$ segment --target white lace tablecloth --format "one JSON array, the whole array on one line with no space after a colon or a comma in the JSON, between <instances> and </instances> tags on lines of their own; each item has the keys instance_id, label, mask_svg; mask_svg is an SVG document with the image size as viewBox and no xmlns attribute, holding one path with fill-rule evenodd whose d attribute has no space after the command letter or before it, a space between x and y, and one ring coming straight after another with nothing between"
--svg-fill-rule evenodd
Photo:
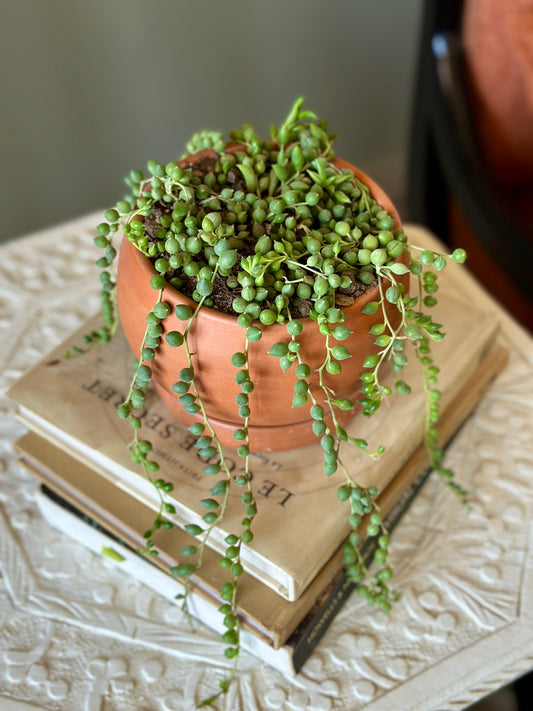
<instances>
[{"instance_id":1,"label":"white lace tablecloth","mask_svg":"<svg viewBox=\"0 0 533 711\"><path fill-rule=\"evenodd\" d=\"M215 708L230 711L270 710L421 711L460 709L533 668L533 578L532 574L533 510L533 348L531 340L507 318L502 329L512 345L509 364L454 442L446 457L474 498L470 517L433 475L393 535L392 552L401 599L389 614L368 607L355 594L343 608L299 676L290 679L243 652L237 680ZM192 633L179 608L123 575L120 570L52 529L40 517L35 502L36 482L19 468L12 444L25 430L12 419L13 408L2 395L14 380L98 309L98 279L93 263L98 251L92 244L93 228L100 220L99 213L7 244L0 248L0 361L1 365L0 514L0 711L43 709L67 711L180 711L189 709L216 689L227 665L218 636L202 626ZM414 242L419 227L407 226Z\"/></svg>"}]
</instances>

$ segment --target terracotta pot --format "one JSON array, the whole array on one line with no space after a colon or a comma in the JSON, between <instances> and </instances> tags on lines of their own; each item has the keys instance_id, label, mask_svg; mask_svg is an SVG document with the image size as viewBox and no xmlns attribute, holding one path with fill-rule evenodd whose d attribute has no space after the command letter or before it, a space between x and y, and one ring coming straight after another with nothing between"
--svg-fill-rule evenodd
<instances>
[{"instance_id":1,"label":"terracotta pot","mask_svg":"<svg viewBox=\"0 0 533 711\"><path fill-rule=\"evenodd\" d=\"M292 408L293 384L296 379L294 365L286 373L281 370L279 360L266 353L275 342L291 340L284 325L260 326L263 331L262 340L249 346L249 370L255 389L250 395L251 414L249 428L252 451L280 451L300 447L316 441L311 426L309 407ZM235 382L236 369L230 364L232 353L243 350L245 332L237 323L236 317L205 307L199 313L189 333L190 350L194 355L195 381L217 434L224 446L235 449L238 444L233 438L233 432L243 424L238 415L234 397L241 391ZM138 356L146 324L145 316L153 308L155 293L148 283L155 272L149 260L125 238L120 252L117 281L117 294L120 319L128 341L134 353ZM361 310L368 302L379 299L377 286L370 289L345 310L345 325L354 333L343 343L353 356L341 362L342 372L336 376L327 375L326 381L338 397L354 399L361 386L360 378L365 358L377 350L369 330L372 324L383 321L379 311L376 315L361 314ZM166 406L182 423L189 425L200 418L185 413L171 387L178 379L178 373L187 363L184 347L170 348L163 337L155 359L150 364L158 392ZM302 318L303 330L299 338L303 360L314 369L324 360L324 340L315 321ZM337 159L335 164L342 169L348 168L369 187L372 195L395 219L395 229L401 225L398 214L388 197L369 177L349 164ZM195 307L195 303L170 286L165 286L162 299L173 307L180 303ZM173 311L162 323L164 331L183 330L185 324L177 320ZM400 322L396 307L387 303L389 320L396 325ZM344 424L354 416L352 412L339 412L339 420ZM408 274L399 278L408 288Z\"/></svg>"}]
</instances>

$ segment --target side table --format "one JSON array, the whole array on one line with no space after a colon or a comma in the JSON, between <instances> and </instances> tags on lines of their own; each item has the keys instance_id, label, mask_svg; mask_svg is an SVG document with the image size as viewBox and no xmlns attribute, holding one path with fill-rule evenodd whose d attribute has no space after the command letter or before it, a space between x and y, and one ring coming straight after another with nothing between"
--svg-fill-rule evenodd
<instances>
[{"instance_id":1,"label":"side table","mask_svg":"<svg viewBox=\"0 0 533 711\"><path fill-rule=\"evenodd\" d=\"M479 288L480 303L501 313L501 337L510 349L509 363L448 449L447 462L472 494L473 510L469 517L436 477L431 476L413 506L395 531L392 546L396 586L401 592L401 599L389 615L369 607L354 594L343 608L299 676L290 679L243 652L238 680L214 708L234 711L273 710L414 711L459 710L533 668L533 340ZM25 430L13 418L13 407L2 395L17 377L98 309L98 279L92 266L98 251L92 244L93 228L100 220L99 212L0 246L0 411L0 711L58 710L65 711L176 711L189 708L213 691L226 665L218 636L201 626L192 633L180 609L125 576L112 564L97 557L49 527L39 515L34 500L37 483L18 467L12 444ZM414 243L424 228L409 224L405 228Z\"/></svg>"}]
</instances>

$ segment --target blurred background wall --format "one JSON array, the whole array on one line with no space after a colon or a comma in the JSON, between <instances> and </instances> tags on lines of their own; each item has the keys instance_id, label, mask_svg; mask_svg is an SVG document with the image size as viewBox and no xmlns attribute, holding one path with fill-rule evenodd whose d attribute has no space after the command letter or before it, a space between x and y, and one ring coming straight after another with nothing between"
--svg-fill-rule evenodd
<instances>
[{"instance_id":1,"label":"blurred background wall","mask_svg":"<svg viewBox=\"0 0 533 711\"><path fill-rule=\"evenodd\" d=\"M192 132L207 127L225 131L249 122L267 138L269 124L282 121L295 97L305 95L307 106L329 121L331 130L339 134L336 153L361 167L381 183L402 210L404 204L408 130L422 0L269 0L265 2L246 0L19 0L0 0L0 70L2 74L0 102L0 239L5 240L110 205L124 193L123 176L132 168L144 168L149 157L164 162L179 156Z\"/></svg>"}]
</instances>

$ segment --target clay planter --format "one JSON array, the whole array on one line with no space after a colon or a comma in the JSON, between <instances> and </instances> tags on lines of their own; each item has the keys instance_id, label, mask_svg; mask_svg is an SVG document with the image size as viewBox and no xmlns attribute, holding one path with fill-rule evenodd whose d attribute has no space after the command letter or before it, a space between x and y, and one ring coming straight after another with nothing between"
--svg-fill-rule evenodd
<instances>
[{"instance_id":1,"label":"clay planter","mask_svg":"<svg viewBox=\"0 0 533 711\"><path fill-rule=\"evenodd\" d=\"M263 326L257 322L264 332L260 342L249 344L249 372L256 389L249 395L251 412L249 428L252 451L278 451L292 449L315 442L308 406L292 408L293 384L296 379L294 364L286 373L281 370L279 360L266 353L275 342L290 342L285 325L278 324ZM189 333L189 343L195 371L195 381L212 423L223 445L235 449L238 445L232 435L242 424L234 397L241 391L235 382L236 369L231 365L231 355L244 349L245 331L237 323L236 317L205 307L199 313ZM124 237L119 259L117 282L117 295L120 320L133 353L138 356L146 324L145 316L153 307L156 293L148 284L155 272L149 260ZM346 326L354 333L343 343L353 356L341 362L342 372L334 376L327 374L326 383L335 391L335 396L354 400L361 385L360 377L365 358L378 350L368 329L375 323L384 321L380 311L373 315L362 314L361 310L370 301L380 300L376 285L344 309ZM162 337L155 359L150 363L158 392L166 406L183 424L188 425L201 418L184 412L176 394L171 390L180 370L188 365L184 347L171 348ZM317 322L302 318L303 330L299 338L302 358L314 371L324 360L324 337L319 333ZM388 197L367 175L337 158L334 163L341 169L350 168L357 178L367 185L376 201L394 217L396 230L400 225L398 214ZM163 293L163 300L173 307L181 303L196 308L194 302L167 284ZM176 318L173 311L162 323L164 332L184 329L184 324ZM397 307L387 303L388 318L396 326L400 322ZM346 424L355 414L351 412L338 412L341 423ZM398 278L408 288L408 274Z\"/></svg>"}]
</instances>

